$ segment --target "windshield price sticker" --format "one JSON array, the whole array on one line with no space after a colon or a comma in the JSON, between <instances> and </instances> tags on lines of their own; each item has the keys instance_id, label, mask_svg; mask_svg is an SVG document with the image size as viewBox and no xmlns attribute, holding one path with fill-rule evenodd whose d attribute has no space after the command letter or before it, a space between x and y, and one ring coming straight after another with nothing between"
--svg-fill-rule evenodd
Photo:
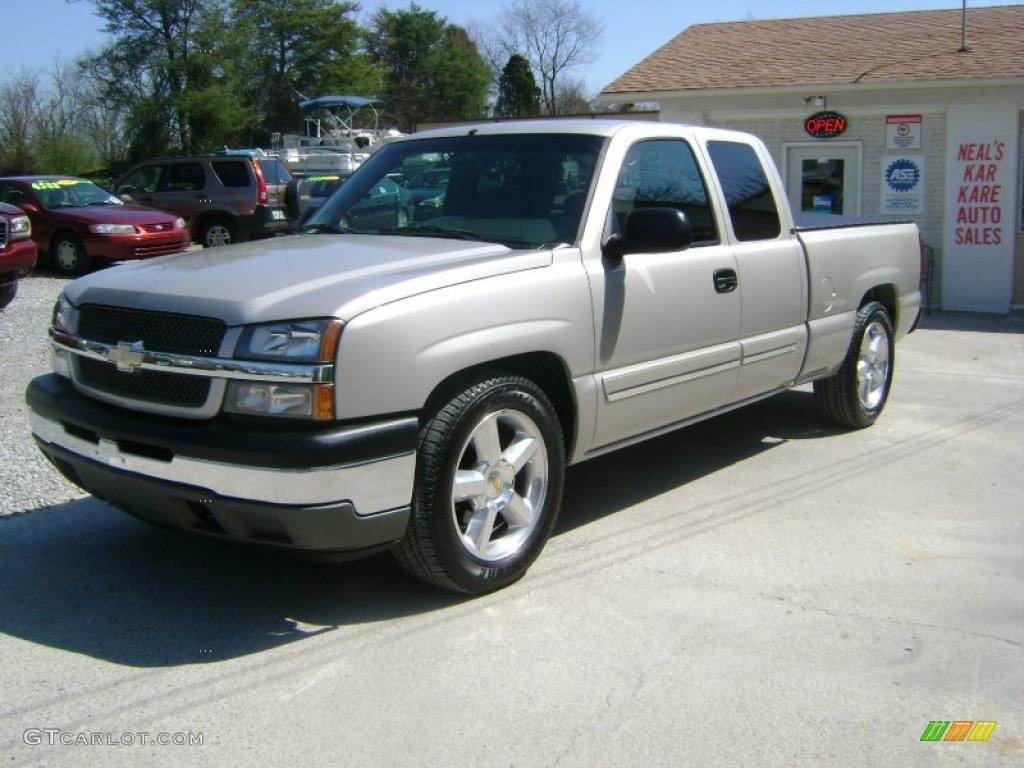
<instances>
[{"instance_id":1,"label":"windshield price sticker","mask_svg":"<svg viewBox=\"0 0 1024 768\"><path fill-rule=\"evenodd\" d=\"M31 187L36 190L54 190L73 185L91 183L86 180L80 179L61 179L57 180L36 181L32 183Z\"/></svg>"}]
</instances>

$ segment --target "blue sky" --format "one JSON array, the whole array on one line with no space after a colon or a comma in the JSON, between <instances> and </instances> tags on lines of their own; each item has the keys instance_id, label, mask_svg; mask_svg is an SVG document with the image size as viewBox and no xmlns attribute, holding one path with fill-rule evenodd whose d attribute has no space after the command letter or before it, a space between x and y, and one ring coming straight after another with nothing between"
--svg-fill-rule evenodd
<instances>
[{"instance_id":1,"label":"blue sky","mask_svg":"<svg viewBox=\"0 0 1024 768\"><path fill-rule=\"evenodd\" d=\"M757 18L784 18L798 16L948 8L960 9L960 0L819 0L813 3L784 0L717 0L708 3L691 0L584 0L583 5L604 23L605 31L598 48L598 60L578 72L595 92L691 24ZM0 79L23 66L45 70L56 57L68 62L89 48L96 49L104 44L105 36L88 0L1 0L3 4L4 33L0 47ZM492 23L499 15L503 2L488 0L420 0L420 6L439 12L458 25ZM361 16L366 19L381 4L393 9L407 6L408 2L370 0L362 4ZM968 7L1013 4L1013 0L968 3Z\"/></svg>"}]
</instances>

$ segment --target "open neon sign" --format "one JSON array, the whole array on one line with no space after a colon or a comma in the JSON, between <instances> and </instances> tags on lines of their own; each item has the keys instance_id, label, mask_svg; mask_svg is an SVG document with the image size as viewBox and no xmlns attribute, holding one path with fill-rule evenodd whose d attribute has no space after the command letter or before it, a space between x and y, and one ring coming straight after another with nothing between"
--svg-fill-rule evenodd
<instances>
[{"instance_id":1,"label":"open neon sign","mask_svg":"<svg viewBox=\"0 0 1024 768\"><path fill-rule=\"evenodd\" d=\"M808 134L817 138L831 138L844 133L847 127L847 118L839 113L828 111L824 111L813 114L805 120L804 127Z\"/></svg>"}]
</instances>

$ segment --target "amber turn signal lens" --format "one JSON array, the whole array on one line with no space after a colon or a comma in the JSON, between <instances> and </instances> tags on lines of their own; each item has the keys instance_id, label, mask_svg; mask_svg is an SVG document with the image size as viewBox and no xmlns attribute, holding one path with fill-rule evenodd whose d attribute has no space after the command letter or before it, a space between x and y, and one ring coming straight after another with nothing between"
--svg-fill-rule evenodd
<instances>
[{"instance_id":1,"label":"amber turn signal lens","mask_svg":"<svg viewBox=\"0 0 1024 768\"><path fill-rule=\"evenodd\" d=\"M327 363L333 362L335 358L342 329L342 324L339 322L331 322L323 331L319 355L319 361Z\"/></svg>"},{"instance_id":2,"label":"amber turn signal lens","mask_svg":"<svg viewBox=\"0 0 1024 768\"><path fill-rule=\"evenodd\" d=\"M334 387L330 384L317 384L313 386L314 401L313 404L313 418L316 420L332 420L335 418L334 407Z\"/></svg>"}]
</instances>

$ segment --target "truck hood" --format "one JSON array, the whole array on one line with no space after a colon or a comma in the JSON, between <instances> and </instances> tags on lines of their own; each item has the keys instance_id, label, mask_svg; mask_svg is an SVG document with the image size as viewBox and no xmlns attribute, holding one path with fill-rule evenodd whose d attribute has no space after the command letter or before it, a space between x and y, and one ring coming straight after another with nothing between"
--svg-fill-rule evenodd
<instances>
[{"instance_id":1,"label":"truck hood","mask_svg":"<svg viewBox=\"0 0 1024 768\"><path fill-rule=\"evenodd\" d=\"M315 234L290 236L121 264L75 280L66 287L65 294L74 305L101 304L148 310L217 317L232 325L315 317L337 317L345 321L376 306L446 286L551 264L551 251L514 251L502 245L423 237Z\"/></svg>"}]
</instances>

